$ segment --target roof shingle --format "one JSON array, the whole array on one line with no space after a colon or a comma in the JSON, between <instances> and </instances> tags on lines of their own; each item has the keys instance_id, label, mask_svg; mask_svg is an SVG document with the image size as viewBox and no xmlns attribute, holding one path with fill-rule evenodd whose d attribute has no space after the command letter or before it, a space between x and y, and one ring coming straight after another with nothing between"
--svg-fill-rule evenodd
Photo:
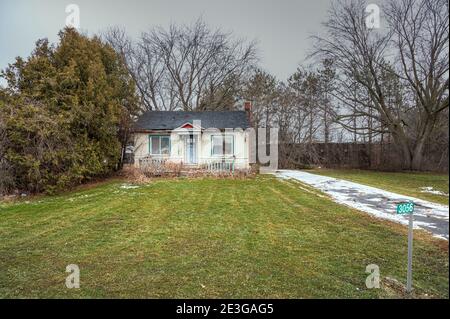
<instances>
[{"instance_id":1,"label":"roof shingle","mask_svg":"<svg viewBox=\"0 0 450 319\"><path fill-rule=\"evenodd\" d=\"M195 120L201 121L201 127L206 129L211 128L223 129L230 128L240 128L245 129L250 127L247 116L246 111L205 111L201 112L173 111L148 111L140 116L134 126L135 131L144 130L172 130L186 123L191 123Z\"/></svg>"}]
</instances>

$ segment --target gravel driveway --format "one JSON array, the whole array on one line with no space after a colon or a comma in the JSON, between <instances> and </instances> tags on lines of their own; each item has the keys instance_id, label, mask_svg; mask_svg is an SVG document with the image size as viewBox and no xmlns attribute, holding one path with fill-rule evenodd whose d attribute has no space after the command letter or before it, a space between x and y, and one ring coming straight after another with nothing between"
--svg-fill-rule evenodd
<instances>
[{"instance_id":1,"label":"gravel driveway","mask_svg":"<svg viewBox=\"0 0 450 319\"><path fill-rule=\"evenodd\" d=\"M310 185L328 194L335 202L343 204L371 214L377 217L394 221L406 225L408 224L408 217L404 215L396 215L396 207L399 202L412 201L415 203L414 219L414 227L427 230L437 237L448 240L449 236L449 207L444 205L438 204L415 198L390 192L380 189L352 182L325 176L318 175L296 170L279 170L274 173L280 178L294 179L306 184Z\"/></svg>"}]
</instances>

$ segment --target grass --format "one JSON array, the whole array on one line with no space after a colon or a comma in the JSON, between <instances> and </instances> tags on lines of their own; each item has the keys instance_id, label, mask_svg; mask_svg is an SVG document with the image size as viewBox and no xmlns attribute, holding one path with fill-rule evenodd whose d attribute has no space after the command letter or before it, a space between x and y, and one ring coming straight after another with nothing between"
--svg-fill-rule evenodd
<instances>
[{"instance_id":1,"label":"grass","mask_svg":"<svg viewBox=\"0 0 450 319\"><path fill-rule=\"evenodd\" d=\"M349 169L313 169L307 171L313 173L333 177L356 182L370 186L377 187L389 191L422 199L446 205L449 205L449 197L447 196L423 192L422 187L431 187L435 190L449 194L449 175L423 172L385 172L365 170Z\"/></svg>"},{"instance_id":2,"label":"grass","mask_svg":"<svg viewBox=\"0 0 450 319\"><path fill-rule=\"evenodd\" d=\"M114 180L58 196L42 197L14 203L0 203L0 297L5 298L87 298L135 297L156 298L389 298L404 297L402 291L388 284L386 277L393 278L404 284L406 275L407 245L406 228L400 225L375 219L365 214L334 203L311 188L294 182L278 180L272 177L259 176L253 179L234 180L202 179L156 180L149 184L125 189L123 181ZM449 275L448 256L448 243L434 238L423 232L416 231L414 246L414 285L417 297L448 298ZM367 289L365 268L370 264L378 264L382 280L382 289ZM66 268L67 264L76 264L81 268L80 289L65 288Z\"/></svg>"}]
</instances>

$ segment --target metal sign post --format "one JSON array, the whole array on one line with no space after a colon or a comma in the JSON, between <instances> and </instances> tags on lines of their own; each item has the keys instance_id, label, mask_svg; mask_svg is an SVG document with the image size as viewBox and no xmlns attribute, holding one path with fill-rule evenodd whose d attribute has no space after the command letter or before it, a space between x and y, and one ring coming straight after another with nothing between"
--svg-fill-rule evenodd
<instances>
[{"instance_id":1,"label":"metal sign post","mask_svg":"<svg viewBox=\"0 0 450 319\"><path fill-rule=\"evenodd\" d=\"M408 241L408 256L407 281L407 285L406 287L407 293L411 293L412 289L412 262L413 242L413 215L411 212L409 215L409 220Z\"/></svg>"},{"instance_id":2,"label":"metal sign post","mask_svg":"<svg viewBox=\"0 0 450 319\"><path fill-rule=\"evenodd\" d=\"M406 289L407 293L411 293L412 289L412 265L413 243L413 220L414 202L407 202L405 203L401 203L397 205L397 214L408 214L409 216L408 242L408 253L407 276L407 282Z\"/></svg>"}]
</instances>

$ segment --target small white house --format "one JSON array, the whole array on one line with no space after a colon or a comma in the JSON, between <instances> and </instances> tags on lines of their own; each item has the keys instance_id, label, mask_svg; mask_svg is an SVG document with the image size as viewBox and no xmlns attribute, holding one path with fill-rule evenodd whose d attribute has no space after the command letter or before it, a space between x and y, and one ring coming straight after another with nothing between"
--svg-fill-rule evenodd
<instances>
[{"instance_id":1,"label":"small white house","mask_svg":"<svg viewBox=\"0 0 450 319\"><path fill-rule=\"evenodd\" d=\"M245 111L214 111L196 112L174 111L148 111L141 115L134 126L134 163L138 167L149 160L177 162L190 167L195 167L220 163L232 164L234 169L249 169L249 132L245 130L250 129L249 109Z\"/></svg>"}]
</instances>

